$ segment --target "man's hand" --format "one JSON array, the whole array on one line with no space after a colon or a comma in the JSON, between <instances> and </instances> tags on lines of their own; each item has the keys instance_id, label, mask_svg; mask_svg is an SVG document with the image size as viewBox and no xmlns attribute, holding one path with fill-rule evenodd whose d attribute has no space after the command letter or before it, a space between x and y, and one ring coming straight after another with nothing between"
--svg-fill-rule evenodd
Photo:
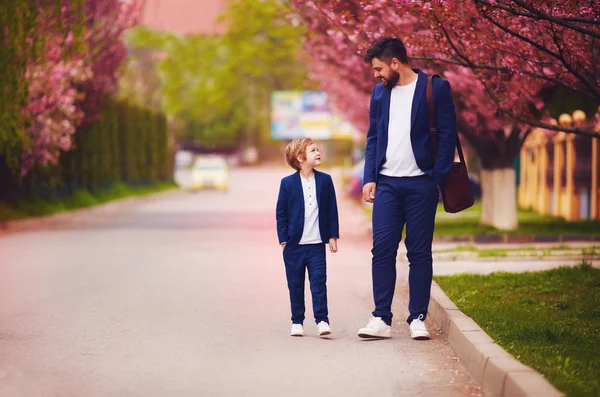
<instances>
[{"instance_id":1,"label":"man's hand","mask_svg":"<svg viewBox=\"0 0 600 397\"><path fill-rule=\"evenodd\" d=\"M280 244L282 249L282 251L285 247L287 243L285 242Z\"/></svg>"},{"instance_id":2,"label":"man's hand","mask_svg":"<svg viewBox=\"0 0 600 397\"><path fill-rule=\"evenodd\" d=\"M363 200L368 203L373 203L374 201L375 196L376 184L375 182L371 182L366 184L363 186Z\"/></svg>"},{"instance_id":3,"label":"man's hand","mask_svg":"<svg viewBox=\"0 0 600 397\"><path fill-rule=\"evenodd\" d=\"M338 251L337 243L337 239L333 238L332 237L329 241L329 244L330 252L335 253Z\"/></svg>"}]
</instances>

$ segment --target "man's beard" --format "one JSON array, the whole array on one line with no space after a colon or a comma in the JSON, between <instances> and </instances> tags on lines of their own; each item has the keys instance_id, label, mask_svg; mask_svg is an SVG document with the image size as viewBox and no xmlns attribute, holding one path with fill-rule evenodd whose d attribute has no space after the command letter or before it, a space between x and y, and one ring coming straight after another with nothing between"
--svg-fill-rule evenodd
<instances>
[{"instance_id":1,"label":"man's beard","mask_svg":"<svg viewBox=\"0 0 600 397\"><path fill-rule=\"evenodd\" d=\"M384 87L387 88L391 89L392 88L396 85L399 80L400 76L398 72L394 71L392 71L392 76L389 80L384 78L383 83Z\"/></svg>"}]
</instances>

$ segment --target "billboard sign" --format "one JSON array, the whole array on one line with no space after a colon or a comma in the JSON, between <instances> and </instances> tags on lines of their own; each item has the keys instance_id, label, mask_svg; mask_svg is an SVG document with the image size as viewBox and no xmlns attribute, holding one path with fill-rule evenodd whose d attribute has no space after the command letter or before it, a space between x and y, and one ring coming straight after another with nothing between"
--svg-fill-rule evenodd
<instances>
[{"instance_id":1,"label":"billboard sign","mask_svg":"<svg viewBox=\"0 0 600 397\"><path fill-rule=\"evenodd\" d=\"M331 139L332 118L326 93L319 91L274 91L271 96L271 134L273 139L289 140L300 137L309 137L315 139Z\"/></svg>"}]
</instances>

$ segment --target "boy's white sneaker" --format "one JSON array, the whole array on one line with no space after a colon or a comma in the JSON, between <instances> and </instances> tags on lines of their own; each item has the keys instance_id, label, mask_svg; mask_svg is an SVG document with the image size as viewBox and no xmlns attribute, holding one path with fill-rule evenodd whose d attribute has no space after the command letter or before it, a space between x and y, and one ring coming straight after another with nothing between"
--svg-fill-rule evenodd
<instances>
[{"instance_id":1,"label":"boy's white sneaker","mask_svg":"<svg viewBox=\"0 0 600 397\"><path fill-rule=\"evenodd\" d=\"M414 319L410 324L409 329L410 327L410 334L412 339L419 340L425 340L430 339L429 333L423 321L422 322L423 315L421 314L418 319Z\"/></svg>"},{"instance_id":2,"label":"boy's white sneaker","mask_svg":"<svg viewBox=\"0 0 600 397\"><path fill-rule=\"evenodd\" d=\"M322 337L327 336L331 334L331 329L330 325L326 322L324 321L322 321L317 324L318 332L319 336Z\"/></svg>"},{"instance_id":3,"label":"boy's white sneaker","mask_svg":"<svg viewBox=\"0 0 600 397\"><path fill-rule=\"evenodd\" d=\"M372 317L369 321L366 327L359 329L358 336L362 338L391 338L391 326L387 325L380 317Z\"/></svg>"},{"instance_id":4,"label":"boy's white sneaker","mask_svg":"<svg viewBox=\"0 0 600 397\"><path fill-rule=\"evenodd\" d=\"M301 337L304 335L303 325L301 324L292 324L290 335L290 336L294 336Z\"/></svg>"}]
</instances>

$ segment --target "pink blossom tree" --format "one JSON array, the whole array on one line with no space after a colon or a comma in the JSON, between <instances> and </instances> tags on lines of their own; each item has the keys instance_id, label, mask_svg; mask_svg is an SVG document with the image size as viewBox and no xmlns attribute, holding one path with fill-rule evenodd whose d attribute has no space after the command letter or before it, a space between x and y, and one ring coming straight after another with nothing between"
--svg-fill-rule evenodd
<instances>
[{"instance_id":1,"label":"pink blossom tree","mask_svg":"<svg viewBox=\"0 0 600 397\"><path fill-rule=\"evenodd\" d=\"M559 87L583 95L600 104L600 74L598 67L600 60L600 3L592 1L569 1L557 2L546 0L512 0L428 1L394 0L397 13L417 18L428 34L410 37L415 49L413 59L440 61L448 65L459 65L470 69L503 115L530 126L596 136L592 129L559 127L551 123L540 121L537 102L531 98L537 96L542 88L546 95Z\"/></svg>"},{"instance_id":2,"label":"pink blossom tree","mask_svg":"<svg viewBox=\"0 0 600 397\"><path fill-rule=\"evenodd\" d=\"M513 192L500 188L514 185L514 173L511 164L533 125L557 129L556 125L541 121L541 110L548 95L558 86L575 86L581 93L594 95L594 90L586 90L585 78L580 85L573 85L578 73L573 65L550 64L532 51L530 47L544 54L544 50L517 35L498 44L498 34L512 35L494 24L493 17L510 26L539 35L546 34L544 22L534 30L518 15L482 15L481 2L426 2L379 0L364 1L313 1L305 3L296 0L294 4L309 31L305 40L305 47L312 56L312 70L323 86L344 110L352 109L351 120L360 128L365 125L368 113L364 110L373 84L369 71L362 63L362 53L373 40L384 35L395 35L403 38L414 63L427 71L441 74L451 82L457 106L460 132L473 146L482 160L483 208L482 223L510 229L516 227L516 203ZM571 53L568 59L577 64L577 56L593 60L594 52ZM583 24L573 13L576 9L568 5L571 15L563 14L564 18ZM586 134L591 133L578 126L568 131ZM565 71L576 71L570 76L565 75ZM527 58L527 64L523 68L522 61ZM477 56L477 64L470 61Z\"/></svg>"},{"instance_id":3,"label":"pink blossom tree","mask_svg":"<svg viewBox=\"0 0 600 397\"><path fill-rule=\"evenodd\" d=\"M93 120L98 117L104 96L115 93L119 68L127 55L120 35L135 23L143 3L138 1L123 2L119 0L82 0L78 2L64 1L60 8L51 2L41 2L36 27L36 36L43 37L44 43L40 47L41 56L28 58L25 77L28 83L28 101L22 111L27 122L26 139L21 158L21 174L25 175L35 164L45 165L57 163L61 151L72 150L72 136L84 120ZM82 17L83 24L76 23ZM80 35L84 40L77 40Z\"/></svg>"}]
</instances>

